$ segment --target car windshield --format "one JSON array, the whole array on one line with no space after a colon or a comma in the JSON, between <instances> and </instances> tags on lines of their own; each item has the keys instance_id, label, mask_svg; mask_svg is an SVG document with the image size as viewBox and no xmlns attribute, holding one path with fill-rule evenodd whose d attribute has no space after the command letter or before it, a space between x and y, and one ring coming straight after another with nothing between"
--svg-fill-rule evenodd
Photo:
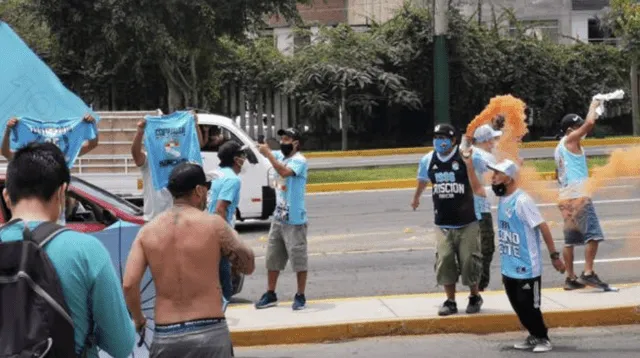
<instances>
[{"instance_id":1,"label":"car windshield","mask_svg":"<svg viewBox=\"0 0 640 358\"><path fill-rule=\"evenodd\" d=\"M105 202L123 212L130 215L142 215L142 210L138 207L121 198L120 197L109 192L83 180L76 177L71 177L71 185L81 191L100 200Z\"/></svg>"}]
</instances>

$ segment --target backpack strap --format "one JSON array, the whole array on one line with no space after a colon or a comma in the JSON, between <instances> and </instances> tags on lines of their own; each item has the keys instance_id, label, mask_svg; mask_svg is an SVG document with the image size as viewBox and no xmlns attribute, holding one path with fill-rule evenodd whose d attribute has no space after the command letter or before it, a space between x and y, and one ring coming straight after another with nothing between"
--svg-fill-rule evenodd
<instances>
[{"instance_id":1,"label":"backpack strap","mask_svg":"<svg viewBox=\"0 0 640 358\"><path fill-rule=\"evenodd\" d=\"M26 235L25 239L29 239L35 242L38 246L42 248L53 239L61 233L69 230L69 229L52 222L43 222L34 229L33 231L25 230Z\"/></svg>"}]
</instances>

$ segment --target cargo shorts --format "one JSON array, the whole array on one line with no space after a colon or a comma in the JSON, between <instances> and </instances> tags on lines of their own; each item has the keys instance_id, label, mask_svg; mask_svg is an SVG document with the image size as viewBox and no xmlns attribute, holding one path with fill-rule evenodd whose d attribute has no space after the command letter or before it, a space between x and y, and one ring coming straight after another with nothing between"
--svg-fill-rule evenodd
<instances>
[{"instance_id":1,"label":"cargo shorts","mask_svg":"<svg viewBox=\"0 0 640 358\"><path fill-rule=\"evenodd\" d=\"M482 268L482 256L480 248L480 224L476 221L461 228L450 229L436 228L436 261L435 266L436 278L438 285L452 285L457 283L460 276L462 276L462 284L466 286L472 286L478 284L481 276Z\"/></svg>"},{"instance_id":2,"label":"cargo shorts","mask_svg":"<svg viewBox=\"0 0 640 358\"><path fill-rule=\"evenodd\" d=\"M308 270L307 235L307 224L297 225L291 225L274 220L271 225L268 241L266 257L266 267L268 271L282 271L286 266L287 261L291 261L291 267L294 272L304 272Z\"/></svg>"},{"instance_id":3,"label":"cargo shorts","mask_svg":"<svg viewBox=\"0 0 640 358\"><path fill-rule=\"evenodd\" d=\"M564 226L563 231L565 239L565 246L571 247L577 245L583 245L590 241L604 241L604 235L591 198L586 197L581 198L564 200L559 203L559 207L564 221Z\"/></svg>"}]
</instances>

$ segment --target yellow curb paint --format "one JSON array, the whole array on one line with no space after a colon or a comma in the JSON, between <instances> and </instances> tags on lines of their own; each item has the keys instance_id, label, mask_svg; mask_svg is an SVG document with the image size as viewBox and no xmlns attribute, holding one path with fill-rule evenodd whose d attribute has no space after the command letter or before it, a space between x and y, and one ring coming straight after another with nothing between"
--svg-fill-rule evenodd
<instances>
[{"instance_id":1,"label":"yellow curb paint","mask_svg":"<svg viewBox=\"0 0 640 358\"><path fill-rule=\"evenodd\" d=\"M460 315L447 317L413 318L345 323L339 324L240 331L231 331L233 345L239 347L312 343L381 336L443 334L452 333L485 334L515 331L520 330L520 324L515 314L477 314L475 315ZM624 325L640 323L640 314L636 313L637 306L625 306L600 309L588 310L549 311L544 313L545 322L549 328Z\"/></svg>"},{"instance_id":2,"label":"yellow curb paint","mask_svg":"<svg viewBox=\"0 0 640 358\"><path fill-rule=\"evenodd\" d=\"M392 148L365 150L337 151L321 152L306 152L305 155L308 158L330 158L368 156L401 155L406 154L426 154L433 148L429 146L423 147L401 148ZM586 139L582 141L582 145L586 147L640 144L640 137L621 137L617 138L592 139ZM522 143L520 148L524 149L543 148L555 148L559 141L541 141L539 142L532 142Z\"/></svg>"},{"instance_id":3,"label":"yellow curb paint","mask_svg":"<svg viewBox=\"0 0 640 358\"><path fill-rule=\"evenodd\" d=\"M384 180L368 181L346 182L329 183L307 184L306 189L307 193L328 192L353 191L370 190L393 189L399 189L414 188L417 184L417 179L400 179ZM538 172L543 181L554 181L558 178L555 172ZM589 170L589 176L593 173L592 169ZM432 186L428 185L428 189Z\"/></svg>"}]
</instances>

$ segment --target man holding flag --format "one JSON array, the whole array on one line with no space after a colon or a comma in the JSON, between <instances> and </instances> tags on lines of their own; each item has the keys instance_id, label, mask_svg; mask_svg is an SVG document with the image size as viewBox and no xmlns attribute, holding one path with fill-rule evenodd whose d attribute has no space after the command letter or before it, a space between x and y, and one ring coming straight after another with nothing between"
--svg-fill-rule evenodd
<instances>
[{"instance_id":1,"label":"man holding flag","mask_svg":"<svg viewBox=\"0 0 640 358\"><path fill-rule=\"evenodd\" d=\"M43 122L27 119L30 123L27 124L22 122L17 118L11 118L7 123L2 142L1 153L8 161L13 158L13 151L11 147L12 138L16 147L21 147L31 141L51 141L57 144L61 149L65 155L69 169L73 166L75 159L88 153L98 146L99 142L99 133L97 129L95 118L91 114L86 114L83 118L81 123L77 123L75 127L67 127L68 131L64 134L55 127L65 128L65 125L57 125L53 123L46 126L50 128L42 128L48 122ZM48 131L53 134L52 136L42 135ZM58 137L54 134L63 134ZM61 142L66 144L61 145Z\"/></svg>"}]
</instances>

